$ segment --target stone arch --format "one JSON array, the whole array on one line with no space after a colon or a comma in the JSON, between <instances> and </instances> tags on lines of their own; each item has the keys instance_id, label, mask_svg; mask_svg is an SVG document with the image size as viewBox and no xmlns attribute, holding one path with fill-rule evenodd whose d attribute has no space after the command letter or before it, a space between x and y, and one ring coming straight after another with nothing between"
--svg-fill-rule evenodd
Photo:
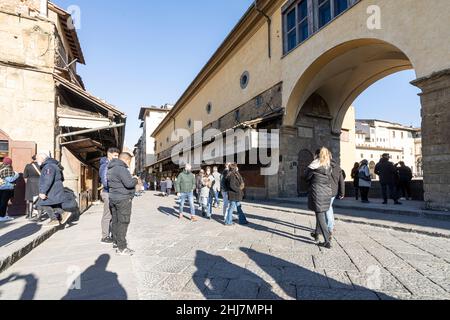
<instances>
[{"instance_id":1,"label":"stone arch","mask_svg":"<svg viewBox=\"0 0 450 320\"><path fill-rule=\"evenodd\" d=\"M371 38L365 38L346 42L334 47L320 55L301 75L288 96L286 105L287 113L284 124L289 126L294 125L307 99L314 93L320 94L328 103L332 119L332 132L336 134L340 133L341 126L348 109L359 95L374 83L392 74L405 70L414 69L411 59L399 48L385 41Z\"/></svg>"}]
</instances>

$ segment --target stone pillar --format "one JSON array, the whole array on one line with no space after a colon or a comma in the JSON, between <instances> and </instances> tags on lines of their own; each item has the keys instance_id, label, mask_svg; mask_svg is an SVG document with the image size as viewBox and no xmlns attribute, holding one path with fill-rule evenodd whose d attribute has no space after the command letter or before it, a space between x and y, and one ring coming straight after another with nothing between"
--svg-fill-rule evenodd
<instances>
[{"instance_id":1,"label":"stone pillar","mask_svg":"<svg viewBox=\"0 0 450 320\"><path fill-rule=\"evenodd\" d=\"M422 112L422 134L425 199L427 203L427 208L438 210L450 210L450 69L434 73L430 77L419 78L411 83L422 90L421 96Z\"/></svg>"}]
</instances>

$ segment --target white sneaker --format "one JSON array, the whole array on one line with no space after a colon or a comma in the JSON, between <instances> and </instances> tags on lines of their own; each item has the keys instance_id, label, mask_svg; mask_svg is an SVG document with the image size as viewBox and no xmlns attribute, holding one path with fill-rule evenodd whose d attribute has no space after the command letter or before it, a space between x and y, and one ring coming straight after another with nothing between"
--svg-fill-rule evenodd
<instances>
[{"instance_id":1,"label":"white sneaker","mask_svg":"<svg viewBox=\"0 0 450 320\"><path fill-rule=\"evenodd\" d=\"M0 217L0 222L5 222L10 221L6 219L6 217Z\"/></svg>"},{"instance_id":2,"label":"white sneaker","mask_svg":"<svg viewBox=\"0 0 450 320\"><path fill-rule=\"evenodd\" d=\"M14 219L8 216L4 216L6 217L0 217L0 222L6 222L13 221Z\"/></svg>"}]
</instances>

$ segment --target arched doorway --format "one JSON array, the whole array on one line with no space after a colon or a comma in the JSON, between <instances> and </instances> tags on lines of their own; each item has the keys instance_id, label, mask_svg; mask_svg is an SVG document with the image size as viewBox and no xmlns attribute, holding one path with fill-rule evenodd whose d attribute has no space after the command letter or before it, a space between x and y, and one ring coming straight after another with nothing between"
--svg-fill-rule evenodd
<instances>
[{"instance_id":1,"label":"arched doorway","mask_svg":"<svg viewBox=\"0 0 450 320\"><path fill-rule=\"evenodd\" d=\"M287 115L284 121L285 126L294 126L299 130L298 145L298 150L308 150L313 153L315 149L325 146L331 150L335 159L339 161L345 156L350 157L350 166L345 170L350 172L354 163L363 160L355 158L356 152L341 154L342 127L347 112L356 98L374 83L391 75L406 70L414 70L413 64L406 54L395 46L382 40L372 39L360 39L347 42L324 53L301 75L287 102ZM299 195L303 189L301 178L302 173L298 172L298 183ZM369 155L369 160L380 157L375 148ZM375 177L374 171L376 163L372 160L370 166L372 177ZM296 120L291 119L293 112Z\"/></svg>"}]
</instances>

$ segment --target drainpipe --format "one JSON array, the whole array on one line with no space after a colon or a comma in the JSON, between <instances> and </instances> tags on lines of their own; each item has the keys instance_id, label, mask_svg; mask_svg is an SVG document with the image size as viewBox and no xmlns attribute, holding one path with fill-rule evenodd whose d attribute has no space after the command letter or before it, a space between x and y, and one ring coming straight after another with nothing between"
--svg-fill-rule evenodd
<instances>
[{"instance_id":1,"label":"drainpipe","mask_svg":"<svg viewBox=\"0 0 450 320\"><path fill-rule=\"evenodd\" d=\"M262 9L258 8L258 2L259 1L255 0L254 6L258 13L259 13L265 17L267 21L268 27L268 56L270 60L271 58L271 29L272 21L271 19Z\"/></svg>"},{"instance_id":2,"label":"drainpipe","mask_svg":"<svg viewBox=\"0 0 450 320\"><path fill-rule=\"evenodd\" d=\"M123 127L127 124L123 123L122 124L118 124L105 127L103 127L92 129L88 129L70 133L62 134L58 135L56 138L56 146L55 159L60 162L61 162L62 156L62 150L61 139L67 137L69 137L77 135L84 134L111 129Z\"/></svg>"},{"instance_id":3,"label":"drainpipe","mask_svg":"<svg viewBox=\"0 0 450 320\"><path fill-rule=\"evenodd\" d=\"M41 0L40 3L40 16L44 17L48 17L48 0Z\"/></svg>"}]
</instances>

